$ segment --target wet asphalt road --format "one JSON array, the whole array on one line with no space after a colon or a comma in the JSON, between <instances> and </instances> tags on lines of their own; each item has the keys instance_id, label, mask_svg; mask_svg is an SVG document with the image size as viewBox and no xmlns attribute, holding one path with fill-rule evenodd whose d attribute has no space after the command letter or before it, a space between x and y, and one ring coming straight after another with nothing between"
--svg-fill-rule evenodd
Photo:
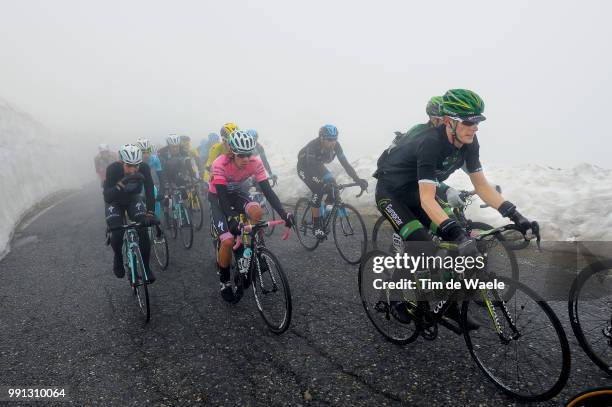
<instances>
[{"instance_id":1,"label":"wet asphalt road","mask_svg":"<svg viewBox=\"0 0 612 407\"><path fill-rule=\"evenodd\" d=\"M250 291L238 305L228 305L220 299L206 226L196 234L193 249L185 251L178 240L171 242L171 264L167 271L157 273L158 280L151 288L153 315L150 324L142 324L126 280L119 280L111 273L112 250L104 244L104 224L101 191L93 184L68 196L15 235L11 251L0 263L0 386L66 386L70 401L75 405L346 405L516 405L486 380L470 357L463 339L441 328L439 339L430 343L421 339L403 348L385 341L371 325L360 303L357 282L357 268L343 263L330 239L314 252L306 252L293 235L289 241L280 241L278 232L267 244L278 255L289 277L293 298L293 317L290 329L280 337L269 332L260 318ZM567 320L565 303L555 307L564 323L572 348L572 375L561 396L540 405L558 405L584 388L612 384L577 347Z\"/></svg>"}]
</instances>

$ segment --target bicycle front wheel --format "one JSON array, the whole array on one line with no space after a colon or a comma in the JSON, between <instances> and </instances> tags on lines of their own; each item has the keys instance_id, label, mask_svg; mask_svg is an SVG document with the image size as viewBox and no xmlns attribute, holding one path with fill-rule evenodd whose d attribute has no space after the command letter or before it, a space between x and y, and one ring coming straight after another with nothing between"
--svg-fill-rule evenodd
<instances>
[{"instance_id":1,"label":"bicycle front wheel","mask_svg":"<svg viewBox=\"0 0 612 407\"><path fill-rule=\"evenodd\" d=\"M487 236L480 240L477 244L479 251L485 256L486 272L498 276L508 278L519 281L519 268L516 256L515 251L508 246L508 243L502 233L498 232ZM472 227L470 230L471 236L476 236L485 231L493 229L494 228L484 223L476 222L472 222ZM514 294L514 285L508 285L505 289L497 291L502 294L502 297L505 301L509 301ZM480 299L475 299L476 303L480 305L485 305Z\"/></svg>"},{"instance_id":2,"label":"bicycle front wheel","mask_svg":"<svg viewBox=\"0 0 612 407\"><path fill-rule=\"evenodd\" d=\"M286 331L290 325L292 313L292 301L290 289L287 278L279 261L275 255L267 249L262 247L256 250L255 254L252 259L250 270L254 296L259 312L266 324L273 333L280 334Z\"/></svg>"},{"instance_id":3,"label":"bicycle front wheel","mask_svg":"<svg viewBox=\"0 0 612 407\"><path fill-rule=\"evenodd\" d=\"M462 309L462 321L465 328L468 317L480 325L478 329L469 331L464 328L464 337L471 356L484 374L504 392L522 401L542 401L550 399L559 393L567 381L570 370L570 351L568 341L560 321L549 305L535 292L518 281L498 276L488 276L483 279L491 282L493 278L513 287L514 295L508 302L502 300L501 294L495 290L484 289L474 293L474 297L480 297L486 306L476 304L472 301L464 301Z\"/></svg>"},{"instance_id":4,"label":"bicycle front wheel","mask_svg":"<svg viewBox=\"0 0 612 407\"><path fill-rule=\"evenodd\" d=\"M132 258L134 259L135 275L136 279L133 290L140 312L146 323L150 321L151 314L150 301L148 289L148 284L146 281L146 274L140 250L137 246L136 248L132 249Z\"/></svg>"},{"instance_id":5,"label":"bicycle front wheel","mask_svg":"<svg viewBox=\"0 0 612 407\"><path fill-rule=\"evenodd\" d=\"M612 261L608 260L604 262L599 262L588 266L580 272L571 287L568 306L571 325L575 335L581 347L593 362L608 375L612 375Z\"/></svg>"},{"instance_id":6,"label":"bicycle front wheel","mask_svg":"<svg viewBox=\"0 0 612 407\"><path fill-rule=\"evenodd\" d=\"M153 252L157 262L161 270L166 270L168 266L169 262L169 252L168 243L165 236L164 232L160 227L160 232L161 232L159 237L156 236L156 232L152 226L149 229L150 240L152 243Z\"/></svg>"},{"instance_id":7,"label":"bicycle front wheel","mask_svg":"<svg viewBox=\"0 0 612 407\"><path fill-rule=\"evenodd\" d=\"M297 218L295 227L295 231L299 241L303 247L310 251L315 250L319 244L319 240L314 235L314 231L310 200L306 198L300 198L296 204L294 213Z\"/></svg>"},{"instance_id":8,"label":"bicycle front wheel","mask_svg":"<svg viewBox=\"0 0 612 407\"><path fill-rule=\"evenodd\" d=\"M367 233L363 219L357 210L352 206L348 204L342 203L336 210L334 214L332 230L335 244L342 258L349 264L358 264L365 253L367 246Z\"/></svg>"},{"instance_id":9,"label":"bicycle front wheel","mask_svg":"<svg viewBox=\"0 0 612 407\"><path fill-rule=\"evenodd\" d=\"M178 224L182 242L185 249L191 249L193 242L193 233L192 214L191 210L188 206L184 205L180 205L179 211L180 217Z\"/></svg>"}]
</instances>

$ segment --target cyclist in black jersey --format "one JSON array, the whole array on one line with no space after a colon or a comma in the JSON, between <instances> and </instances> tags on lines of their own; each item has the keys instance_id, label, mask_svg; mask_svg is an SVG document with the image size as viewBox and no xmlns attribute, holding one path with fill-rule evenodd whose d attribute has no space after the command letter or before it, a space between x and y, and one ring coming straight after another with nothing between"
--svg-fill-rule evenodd
<instances>
[{"instance_id":1,"label":"cyclist in black jersey","mask_svg":"<svg viewBox=\"0 0 612 407\"><path fill-rule=\"evenodd\" d=\"M505 200L486 179L479 158L479 143L476 134L479 123L486 119L483 115L484 103L476 93L462 89L453 89L445 93L441 106L444 124L437 127L424 128L409 137L403 137L397 144L383 153L377 163L377 169L374 175L378 180L376 191L377 208L388 220L403 240L411 242L410 247L426 255L434 255L435 247L428 232L431 223L438 225L437 232L443 239L459 243L460 254L474 256L479 254L474 241L458 223L449 217L436 200L436 186L446 179L455 171L460 168L467 172L478 196L488 205L498 210L502 216L508 217L525 232L531 228L531 222L518 212L515 205ZM401 321L405 307L395 307L395 314ZM458 318L458 309L453 307L449 316Z\"/></svg>"},{"instance_id":2,"label":"cyclist in black jersey","mask_svg":"<svg viewBox=\"0 0 612 407\"><path fill-rule=\"evenodd\" d=\"M153 182L149 166L142 161L142 151L136 145L122 145L119 151L120 160L109 165L106 170L106 179L104 185L104 195L106 218L107 225L112 229L121 226L124 222L124 213L126 212L131 220L136 222L145 223L154 218L154 197ZM114 260L113 271L118 278L123 278L125 274L122 252L123 230L116 230L111 232L110 244L114 252ZM138 229L139 243L144 265L149 282L154 282L155 278L149 266L150 250L150 241L146 228Z\"/></svg>"},{"instance_id":3,"label":"cyclist in black jersey","mask_svg":"<svg viewBox=\"0 0 612 407\"><path fill-rule=\"evenodd\" d=\"M336 156L347 173L364 191L368 186L367 180L359 178L356 172L346 158L340 145L337 141L338 135L338 129L333 125L328 124L320 128L319 133L319 137L308 143L298 154L297 171L299 176L312 192L312 201L313 234L319 239L325 238L325 233L321 225L319 208L323 194L329 194L331 188L336 188L334 177L324 164L331 163ZM339 197L339 192L333 195Z\"/></svg>"}]
</instances>

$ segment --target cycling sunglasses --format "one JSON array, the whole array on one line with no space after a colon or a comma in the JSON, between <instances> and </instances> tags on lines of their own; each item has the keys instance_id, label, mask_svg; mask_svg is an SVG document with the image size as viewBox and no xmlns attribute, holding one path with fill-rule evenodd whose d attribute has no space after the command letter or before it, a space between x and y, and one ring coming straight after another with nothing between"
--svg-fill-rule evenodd
<instances>
[{"instance_id":1,"label":"cycling sunglasses","mask_svg":"<svg viewBox=\"0 0 612 407\"><path fill-rule=\"evenodd\" d=\"M238 158L242 158L242 159L246 158L250 158L252 155L252 153L248 153L246 154L236 154Z\"/></svg>"},{"instance_id":2,"label":"cycling sunglasses","mask_svg":"<svg viewBox=\"0 0 612 407\"><path fill-rule=\"evenodd\" d=\"M140 164L126 164L128 163L124 164L129 168L138 168Z\"/></svg>"}]
</instances>

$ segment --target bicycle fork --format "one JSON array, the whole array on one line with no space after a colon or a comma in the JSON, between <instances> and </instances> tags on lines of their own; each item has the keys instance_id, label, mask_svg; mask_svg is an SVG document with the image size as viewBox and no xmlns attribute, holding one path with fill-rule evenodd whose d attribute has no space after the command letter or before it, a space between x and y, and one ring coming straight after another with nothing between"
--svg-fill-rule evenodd
<instances>
[{"instance_id":1,"label":"bicycle fork","mask_svg":"<svg viewBox=\"0 0 612 407\"><path fill-rule=\"evenodd\" d=\"M507 344L512 340L517 340L521 337L521 333L518 330L513 319L508 310L504 300L494 301L501 306L502 315L505 317L512 332L510 336L506 335L495 310L495 306L489 297L487 289L482 289L482 295L494 328L502 343Z\"/></svg>"}]
</instances>

